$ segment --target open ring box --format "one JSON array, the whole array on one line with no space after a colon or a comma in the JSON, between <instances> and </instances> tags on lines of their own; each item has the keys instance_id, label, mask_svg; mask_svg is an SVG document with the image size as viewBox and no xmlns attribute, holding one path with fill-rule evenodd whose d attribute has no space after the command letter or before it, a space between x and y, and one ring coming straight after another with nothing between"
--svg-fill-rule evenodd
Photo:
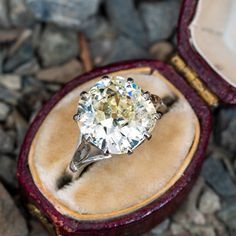
<instances>
[{"instance_id":1,"label":"open ring box","mask_svg":"<svg viewBox=\"0 0 236 236\"><path fill-rule=\"evenodd\" d=\"M211 108L220 103L236 104L236 82L234 64L236 60L235 29L236 18L233 13L236 8L236 2L232 0L225 1L217 0L213 3L209 0L184 0L180 15L178 39L179 54L173 57L169 64L154 60L144 60L120 63L93 70L76 78L70 82L49 101L41 110L30 127L23 144L19 158L18 169L18 178L27 200L27 205L30 211L39 218L52 234L65 236L84 235L138 235L147 231L160 222L174 210L184 198L192 186L198 174L204 158L204 154L210 135L212 120ZM177 98L169 111L157 124L154 130L152 139L138 147L130 157L113 158L95 163L82 177L63 188L59 188L58 181L70 161L76 146L79 130L72 117L75 112L80 92L89 88L103 75L119 75L126 77L132 77L142 88L162 97L167 95Z\"/></svg>"}]
</instances>

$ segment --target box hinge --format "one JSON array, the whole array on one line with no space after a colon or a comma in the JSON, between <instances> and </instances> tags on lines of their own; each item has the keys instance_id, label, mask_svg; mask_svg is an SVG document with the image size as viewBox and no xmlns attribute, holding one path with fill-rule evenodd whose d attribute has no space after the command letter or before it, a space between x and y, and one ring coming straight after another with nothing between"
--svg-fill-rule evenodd
<instances>
[{"instance_id":1,"label":"box hinge","mask_svg":"<svg viewBox=\"0 0 236 236\"><path fill-rule=\"evenodd\" d=\"M41 212L36 206L30 203L28 204L27 205L27 206L29 210L29 212L39 220L44 226L52 236L61 236L60 234L56 233L56 231L52 223L50 222L49 221Z\"/></svg>"},{"instance_id":2,"label":"box hinge","mask_svg":"<svg viewBox=\"0 0 236 236\"><path fill-rule=\"evenodd\" d=\"M207 87L200 79L199 77L194 70L190 68L179 55L176 55L172 57L170 61L173 66L180 74L184 76L184 77L188 82L198 93L203 99L207 104L214 107L218 105L218 101L219 101L216 95L211 92Z\"/></svg>"}]
</instances>

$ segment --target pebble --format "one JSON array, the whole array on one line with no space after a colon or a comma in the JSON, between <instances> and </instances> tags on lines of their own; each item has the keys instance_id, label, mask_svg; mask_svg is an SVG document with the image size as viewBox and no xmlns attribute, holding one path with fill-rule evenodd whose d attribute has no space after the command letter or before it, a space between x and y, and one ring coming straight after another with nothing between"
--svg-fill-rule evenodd
<instances>
[{"instance_id":1,"label":"pebble","mask_svg":"<svg viewBox=\"0 0 236 236\"><path fill-rule=\"evenodd\" d=\"M190 235L199 236L216 236L216 234L213 228L214 227L208 226L190 226L188 229L188 231L192 234Z\"/></svg>"},{"instance_id":2,"label":"pebble","mask_svg":"<svg viewBox=\"0 0 236 236\"><path fill-rule=\"evenodd\" d=\"M216 159L211 156L206 160L205 160L202 171L202 174L208 184L219 194L223 197L229 197L236 196L236 185L234 184L227 171L224 167L221 161Z\"/></svg>"},{"instance_id":3,"label":"pebble","mask_svg":"<svg viewBox=\"0 0 236 236\"><path fill-rule=\"evenodd\" d=\"M9 6L10 20L12 25L15 26L31 26L34 24L35 20L34 16L33 15L30 10L29 10L25 4L25 0L9 0Z\"/></svg>"},{"instance_id":4,"label":"pebble","mask_svg":"<svg viewBox=\"0 0 236 236\"><path fill-rule=\"evenodd\" d=\"M155 234L155 235L159 236L163 235L163 234L168 228L170 224L170 219L167 219L165 220L160 224L151 230L151 233Z\"/></svg>"},{"instance_id":5,"label":"pebble","mask_svg":"<svg viewBox=\"0 0 236 236\"><path fill-rule=\"evenodd\" d=\"M186 200L180 208L173 216L174 221L177 223L184 225L186 224L187 225L191 224L204 225L206 222L206 220L203 214L199 210L197 207L197 204L200 194L202 191L204 184L204 182L202 178L200 176L194 186L194 187L188 196Z\"/></svg>"},{"instance_id":6,"label":"pebble","mask_svg":"<svg viewBox=\"0 0 236 236\"><path fill-rule=\"evenodd\" d=\"M33 13L36 18L44 22L50 22L55 23L60 26L63 26L73 28L80 29L84 21L85 21L90 17L96 13L98 9L100 0L69 0L71 1L63 0L25 0L28 7Z\"/></svg>"},{"instance_id":7,"label":"pebble","mask_svg":"<svg viewBox=\"0 0 236 236\"><path fill-rule=\"evenodd\" d=\"M16 206L11 197L1 183L0 184L0 231L0 235L9 236L26 236L28 235L28 231L27 226L25 220Z\"/></svg>"},{"instance_id":8,"label":"pebble","mask_svg":"<svg viewBox=\"0 0 236 236\"><path fill-rule=\"evenodd\" d=\"M36 111L41 108L42 104L46 102L49 98L50 96L45 86L43 86L42 82L38 80L35 78L27 78L27 82L25 79L25 85L24 83L25 90L23 94L21 96L18 103L18 107L19 111L23 117L26 121L30 121L33 113L34 115Z\"/></svg>"},{"instance_id":9,"label":"pebble","mask_svg":"<svg viewBox=\"0 0 236 236\"><path fill-rule=\"evenodd\" d=\"M28 125L26 121L20 113L16 110L14 110L11 114L10 118L12 119L12 123L13 123L16 130L17 135L16 136L17 151L19 151L20 148L26 133L27 129L28 129Z\"/></svg>"},{"instance_id":10,"label":"pebble","mask_svg":"<svg viewBox=\"0 0 236 236\"><path fill-rule=\"evenodd\" d=\"M229 202L219 211L217 215L219 219L225 223L231 230L236 232L236 202L234 198L234 201L230 202Z\"/></svg>"},{"instance_id":11,"label":"pebble","mask_svg":"<svg viewBox=\"0 0 236 236\"><path fill-rule=\"evenodd\" d=\"M141 19L140 15L135 6L134 0L119 0L113 1L107 0L105 1L106 7L106 11L109 18L112 24L117 29L118 33L130 38L133 42L144 47L147 45L147 40L145 28L143 21Z\"/></svg>"},{"instance_id":12,"label":"pebble","mask_svg":"<svg viewBox=\"0 0 236 236\"><path fill-rule=\"evenodd\" d=\"M188 236L189 234L184 228L181 224L173 223L172 223L170 227L172 235L181 236Z\"/></svg>"},{"instance_id":13,"label":"pebble","mask_svg":"<svg viewBox=\"0 0 236 236\"><path fill-rule=\"evenodd\" d=\"M0 101L0 122L1 122L5 121L8 116L8 115L10 111L10 107L6 104Z\"/></svg>"},{"instance_id":14,"label":"pebble","mask_svg":"<svg viewBox=\"0 0 236 236\"><path fill-rule=\"evenodd\" d=\"M234 123L234 121L236 118L236 110L232 107L228 107L228 108L220 110L216 118L216 129L215 127L216 139L217 143L221 146L224 146L228 151L232 151L236 150L235 145L234 140L236 137L234 133L232 132L230 127L231 123ZM232 138L233 138L233 140L229 140Z\"/></svg>"},{"instance_id":15,"label":"pebble","mask_svg":"<svg viewBox=\"0 0 236 236\"><path fill-rule=\"evenodd\" d=\"M3 62L5 58L5 51L4 50L0 50L0 73L4 72L3 71Z\"/></svg>"},{"instance_id":16,"label":"pebble","mask_svg":"<svg viewBox=\"0 0 236 236\"><path fill-rule=\"evenodd\" d=\"M6 72L11 72L15 70L15 69L28 61L30 61L34 56L34 50L30 41L31 40L26 40L15 53L9 56L3 66L3 70Z\"/></svg>"},{"instance_id":17,"label":"pebble","mask_svg":"<svg viewBox=\"0 0 236 236\"><path fill-rule=\"evenodd\" d=\"M4 75L0 75L0 84L11 90L20 90L22 86L22 84L21 77L19 75L9 74L2 74Z\"/></svg>"},{"instance_id":18,"label":"pebble","mask_svg":"<svg viewBox=\"0 0 236 236\"><path fill-rule=\"evenodd\" d=\"M14 28L12 29L0 29L0 44L8 44L14 42L22 32L22 29Z\"/></svg>"},{"instance_id":19,"label":"pebble","mask_svg":"<svg viewBox=\"0 0 236 236\"><path fill-rule=\"evenodd\" d=\"M166 41L161 41L163 42L160 42L153 44L149 50L150 54L153 56L153 59L161 60L163 61L167 61L170 56L173 52L174 48L172 44Z\"/></svg>"},{"instance_id":20,"label":"pebble","mask_svg":"<svg viewBox=\"0 0 236 236\"><path fill-rule=\"evenodd\" d=\"M214 213L221 208L221 205L219 196L215 194L212 190L208 189L206 190L205 190L200 199L199 206L200 211L205 214L212 214Z\"/></svg>"},{"instance_id":21,"label":"pebble","mask_svg":"<svg viewBox=\"0 0 236 236\"><path fill-rule=\"evenodd\" d=\"M170 37L177 23L178 18L179 14L180 5L181 1L179 0L164 0L166 1L147 2L149 1L145 2L145 1L141 3L139 9L144 21L145 25L147 29L147 36L149 39L149 43L152 44L159 41L164 40Z\"/></svg>"},{"instance_id":22,"label":"pebble","mask_svg":"<svg viewBox=\"0 0 236 236\"><path fill-rule=\"evenodd\" d=\"M12 105L16 105L20 95L15 91L10 90L0 84L0 100L1 100Z\"/></svg>"},{"instance_id":23,"label":"pebble","mask_svg":"<svg viewBox=\"0 0 236 236\"><path fill-rule=\"evenodd\" d=\"M15 142L14 138L14 134L11 132L7 132L3 130L1 126L0 127L0 153L11 153L14 149L14 142Z\"/></svg>"},{"instance_id":24,"label":"pebble","mask_svg":"<svg viewBox=\"0 0 236 236\"><path fill-rule=\"evenodd\" d=\"M227 114L221 114L222 120L222 122L226 123L223 125L226 126L222 131L221 134L221 143L223 147L233 153L235 153L236 151L236 147L235 143L236 137L236 110L231 109L226 111L230 115L229 119L224 118L224 116L227 116Z\"/></svg>"},{"instance_id":25,"label":"pebble","mask_svg":"<svg viewBox=\"0 0 236 236\"><path fill-rule=\"evenodd\" d=\"M37 59L36 58L32 58L31 60L25 63L20 66L14 71L15 73L15 74L23 76L28 75L33 75L37 73L40 69L40 66Z\"/></svg>"},{"instance_id":26,"label":"pebble","mask_svg":"<svg viewBox=\"0 0 236 236\"><path fill-rule=\"evenodd\" d=\"M105 58L104 64L114 62L125 60L137 59L141 59L147 57L148 57L147 52L144 50L138 45L128 38L123 36L119 36L114 43L114 46L111 52L106 59Z\"/></svg>"},{"instance_id":27,"label":"pebble","mask_svg":"<svg viewBox=\"0 0 236 236\"><path fill-rule=\"evenodd\" d=\"M4 183L10 185L11 187L15 187L17 186L16 173L16 169L17 163L16 165L16 160L10 157L5 155L1 155L0 158L0 179L3 180Z\"/></svg>"},{"instance_id":28,"label":"pebble","mask_svg":"<svg viewBox=\"0 0 236 236\"><path fill-rule=\"evenodd\" d=\"M9 27L10 24L8 14L7 4L6 4L8 0L1 0L0 3L0 27Z\"/></svg>"},{"instance_id":29,"label":"pebble","mask_svg":"<svg viewBox=\"0 0 236 236\"><path fill-rule=\"evenodd\" d=\"M93 64L97 66L104 64L104 62L105 60L113 49L114 47L114 39L109 37L104 37L106 38L103 38L91 41L89 45L89 46L91 53L91 57L93 61Z\"/></svg>"},{"instance_id":30,"label":"pebble","mask_svg":"<svg viewBox=\"0 0 236 236\"><path fill-rule=\"evenodd\" d=\"M77 60L75 59L73 59L68 62L62 65L53 67L46 69L40 70L36 75L38 79L43 81L61 83L65 83L69 81L82 73L82 67L81 63Z\"/></svg>"},{"instance_id":31,"label":"pebble","mask_svg":"<svg viewBox=\"0 0 236 236\"><path fill-rule=\"evenodd\" d=\"M59 28L53 25L48 25L44 31L43 31L39 47L39 54L42 60L42 62L45 67L54 66L59 64L64 63L70 59L75 57L77 56L79 52L79 48L77 34L76 32L70 31L65 29Z\"/></svg>"},{"instance_id":32,"label":"pebble","mask_svg":"<svg viewBox=\"0 0 236 236\"><path fill-rule=\"evenodd\" d=\"M49 235L45 230L41 224L37 221L33 220L30 221L30 226L31 230L29 236L49 236Z\"/></svg>"},{"instance_id":33,"label":"pebble","mask_svg":"<svg viewBox=\"0 0 236 236\"><path fill-rule=\"evenodd\" d=\"M30 29L26 29L24 30L23 30L17 39L16 42L13 43L8 50L8 56L12 56L22 45L23 44L28 40L31 38L32 34L32 30Z\"/></svg>"},{"instance_id":34,"label":"pebble","mask_svg":"<svg viewBox=\"0 0 236 236\"><path fill-rule=\"evenodd\" d=\"M103 17L99 16L96 15L87 20L83 25L83 29L82 30L87 39L89 39L91 42L97 39L102 38L109 37L113 37L116 35L114 27Z\"/></svg>"}]
</instances>

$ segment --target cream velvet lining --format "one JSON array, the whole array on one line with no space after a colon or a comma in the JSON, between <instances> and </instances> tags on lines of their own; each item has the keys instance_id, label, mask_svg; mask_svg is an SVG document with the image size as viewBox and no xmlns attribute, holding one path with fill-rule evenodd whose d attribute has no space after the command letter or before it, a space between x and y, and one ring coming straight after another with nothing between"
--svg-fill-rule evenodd
<instances>
[{"instance_id":1,"label":"cream velvet lining","mask_svg":"<svg viewBox=\"0 0 236 236\"><path fill-rule=\"evenodd\" d=\"M201 55L211 66L214 70L218 73L228 82L235 87L236 85L235 67L236 57L236 0L199 0L195 17L190 26L191 38L192 44Z\"/></svg>"},{"instance_id":2,"label":"cream velvet lining","mask_svg":"<svg viewBox=\"0 0 236 236\"><path fill-rule=\"evenodd\" d=\"M123 155L95 163L81 178L67 186L59 190L57 188L57 181L63 173L70 160L76 145L77 139L79 132L77 125L72 119L78 100L80 92L87 89L93 85L97 79L87 82L76 88L62 99L52 110L42 124L35 137L32 144L29 156L29 166L35 183L46 198L63 214L69 215L78 219L97 219L116 216L136 209L159 197L164 192L176 182L188 165L198 144L199 134L199 126L198 119L188 103L176 88L175 88L157 72L150 75L150 68L143 68L119 72L120 75L127 77L133 77L137 83L145 89L162 97L167 95L172 96L178 96L178 100L171 109L157 124L152 134L152 139L145 142L135 150L131 156Z\"/></svg>"}]
</instances>

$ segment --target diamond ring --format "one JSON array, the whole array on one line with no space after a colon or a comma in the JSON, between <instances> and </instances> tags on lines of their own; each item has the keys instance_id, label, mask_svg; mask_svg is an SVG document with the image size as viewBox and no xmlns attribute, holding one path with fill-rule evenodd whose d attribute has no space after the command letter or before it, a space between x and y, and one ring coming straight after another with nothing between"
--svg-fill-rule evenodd
<instances>
[{"instance_id":1,"label":"diamond ring","mask_svg":"<svg viewBox=\"0 0 236 236\"><path fill-rule=\"evenodd\" d=\"M120 76L103 76L96 84L87 91L83 91L80 95L77 111L73 118L77 122L80 129L80 135L78 145L73 157L67 169L67 173L74 179L78 178L87 166L98 161L110 158L114 155L119 154L132 154L135 148L141 144L146 140L150 140L152 131L155 127L156 123L167 110L167 106L163 102L161 98L148 92L143 91L131 78L126 79Z\"/></svg>"}]
</instances>

